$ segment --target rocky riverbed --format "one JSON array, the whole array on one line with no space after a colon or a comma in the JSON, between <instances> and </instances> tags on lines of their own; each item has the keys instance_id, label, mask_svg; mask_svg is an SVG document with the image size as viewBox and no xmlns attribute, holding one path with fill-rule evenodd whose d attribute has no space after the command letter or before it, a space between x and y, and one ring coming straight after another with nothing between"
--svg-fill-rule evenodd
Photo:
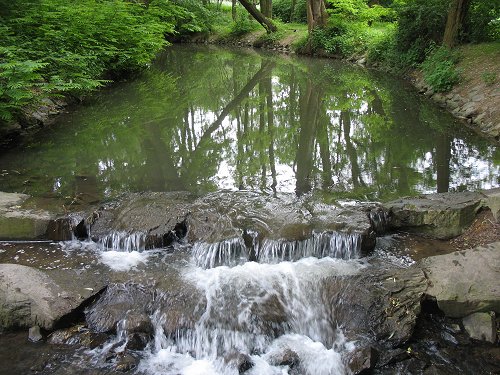
<instances>
[{"instance_id":1,"label":"rocky riverbed","mask_svg":"<svg viewBox=\"0 0 500 375\"><path fill-rule=\"evenodd\" d=\"M394 201L386 204L325 204L289 196L271 197L258 194L220 192L198 197L185 193L128 194L115 201L58 218L53 214L47 214L45 235L32 234L32 241L60 235L63 242L1 242L0 247L0 322L3 332L0 341L14 338L9 331L17 330L38 343L42 360L27 361L26 368L38 373L111 373L115 371L170 374L198 367L209 373L229 372L253 374L283 370L291 374L337 373L368 373L491 374L499 369L497 326L500 303L498 284L500 257L500 240L492 236L492 243L455 252L425 257L417 261L380 245L410 230L414 246L420 243L454 244L444 239L469 235L468 229L487 213L492 226L498 223L498 190L481 193L446 193ZM2 215L33 214L24 210L22 200L28 197L3 194ZM318 367L318 358L323 358L327 371ZM13 369L4 361L0 373ZM28 352L35 344L22 343Z\"/></svg>"}]
</instances>

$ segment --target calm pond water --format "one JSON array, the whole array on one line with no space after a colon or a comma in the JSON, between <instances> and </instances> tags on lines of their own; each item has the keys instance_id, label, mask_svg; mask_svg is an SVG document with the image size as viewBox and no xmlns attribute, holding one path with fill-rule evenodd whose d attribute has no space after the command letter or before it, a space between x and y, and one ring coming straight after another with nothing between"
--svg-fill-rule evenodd
<instances>
[{"instance_id":1,"label":"calm pond water","mask_svg":"<svg viewBox=\"0 0 500 375\"><path fill-rule=\"evenodd\" d=\"M365 200L386 200L405 195L453 190L489 188L499 186L500 154L494 146L461 128L452 117L421 97L406 83L383 74L347 65L337 61L260 54L256 52L187 45L168 48L148 71L136 78L116 84L98 93L87 103L58 118L56 125L37 134L28 144L0 155L0 186L3 191L24 192L38 196L76 197L82 193L99 199L109 198L125 191L166 191L185 190L200 193L222 189L245 189L269 192L294 192L299 195L313 191L335 198L351 198Z\"/></svg>"}]
</instances>

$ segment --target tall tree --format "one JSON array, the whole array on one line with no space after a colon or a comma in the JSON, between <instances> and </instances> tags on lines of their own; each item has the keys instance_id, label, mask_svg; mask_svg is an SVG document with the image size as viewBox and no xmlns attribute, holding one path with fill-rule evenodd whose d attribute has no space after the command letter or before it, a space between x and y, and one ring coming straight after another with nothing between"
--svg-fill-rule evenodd
<instances>
[{"instance_id":1,"label":"tall tree","mask_svg":"<svg viewBox=\"0 0 500 375\"><path fill-rule=\"evenodd\" d=\"M458 35L460 30L463 25L464 19L470 4L471 0L452 0L450 6L448 13L443 40L443 45L449 48L453 48L456 44Z\"/></svg>"},{"instance_id":2,"label":"tall tree","mask_svg":"<svg viewBox=\"0 0 500 375\"><path fill-rule=\"evenodd\" d=\"M272 0L260 0L260 8L263 15L270 19L272 19Z\"/></svg>"},{"instance_id":3,"label":"tall tree","mask_svg":"<svg viewBox=\"0 0 500 375\"><path fill-rule=\"evenodd\" d=\"M307 11L308 31L311 32L314 28L318 27L322 27L326 26L328 18L328 14L327 14L324 0L307 0Z\"/></svg>"},{"instance_id":4,"label":"tall tree","mask_svg":"<svg viewBox=\"0 0 500 375\"><path fill-rule=\"evenodd\" d=\"M277 28L271 20L267 18L264 14L260 12L252 2L248 0L238 0L242 5L250 14L256 20L265 28L268 33L275 32L277 31Z\"/></svg>"}]
</instances>

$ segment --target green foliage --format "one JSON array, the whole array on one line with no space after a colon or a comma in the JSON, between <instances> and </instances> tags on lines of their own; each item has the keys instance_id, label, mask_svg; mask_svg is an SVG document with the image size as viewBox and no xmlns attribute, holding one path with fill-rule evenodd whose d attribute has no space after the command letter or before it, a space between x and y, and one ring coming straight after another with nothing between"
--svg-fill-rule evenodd
<instances>
[{"instance_id":1,"label":"green foliage","mask_svg":"<svg viewBox=\"0 0 500 375\"><path fill-rule=\"evenodd\" d=\"M166 44L165 35L175 33L174 26L177 25L182 32L198 30L203 27L195 23L195 17L192 12L167 0L152 0L147 7L141 2L131 2L123 0L30 0L22 2L13 2L2 4L1 13L3 24L0 28L0 117L5 120L11 119L21 108L35 102L39 96L53 96L65 92L80 94L100 86L104 83L104 76L117 75L149 66L153 58Z\"/></svg>"},{"instance_id":2,"label":"green foliage","mask_svg":"<svg viewBox=\"0 0 500 375\"><path fill-rule=\"evenodd\" d=\"M437 92L444 92L449 91L457 82L458 84L460 78L459 73L456 68L456 64L458 61L458 54L444 47L432 47L422 65L422 69L425 81Z\"/></svg>"},{"instance_id":3,"label":"green foliage","mask_svg":"<svg viewBox=\"0 0 500 375\"><path fill-rule=\"evenodd\" d=\"M395 8L398 15L398 30L396 36L396 47L398 51L408 54L407 60L411 64L419 63L424 60L426 51L432 42L440 43L444 32L448 8L448 1L438 0L408 0L398 2Z\"/></svg>"},{"instance_id":4,"label":"green foliage","mask_svg":"<svg viewBox=\"0 0 500 375\"><path fill-rule=\"evenodd\" d=\"M213 30L213 26L218 22L219 14L216 10L211 7L204 6L200 1L194 0L172 0L178 7L178 12L175 18L176 19L175 30L181 34L188 34L196 32L209 32ZM164 0L165 4L169 1Z\"/></svg>"},{"instance_id":5,"label":"green foliage","mask_svg":"<svg viewBox=\"0 0 500 375\"><path fill-rule=\"evenodd\" d=\"M500 0L492 0L488 1L480 0L476 0L471 3L469 11L467 15L466 23L463 38L467 41L478 43L480 42L500 40Z\"/></svg>"},{"instance_id":6,"label":"green foliage","mask_svg":"<svg viewBox=\"0 0 500 375\"><path fill-rule=\"evenodd\" d=\"M247 11L240 7L238 7L237 10L236 20L232 24L230 30L230 35L235 37L243 35L253 31L257 30L260 26L248 13Z\"/></svg>"},{"instance_id":7,"label":"green foliage","mask_svg":"<svg viewBox=\"0 0 500 375\"><path fill-rule=\"evenodd\" d=\"M345 57L349 56L361 49L366 39L365 26L358 23L344 21L333 17L326 28L318 28L313 31L311 37L311 45L314 50L324 50L329 53L336 54Z\"/></svg>"},{"instance_id":8,"label":"green foliage","mask_svg":"<svg viewBox=\"0 0 500 375\"><path fill-rule=\"evenodd\" d=\"M292 0L274 0L273 3L273 17L278 18L283 22L288 22L307 23L306 4L306 0L296 0L294 8L292 11Z\"/></svg>"},{"instance_id":9,"label":"green foliage","mask_svg":"<svg viewBox=\"0 0 500 375\"><path fill-rule=\"evenodd\" d=\"M328 12L332 15L341 16L339 17L343 19L354 20L363 20L365 16L366 11L368 10L368 6L366 0L328 0L329 6Z\"/></svg>"},{"instance_id":10,"label":"green foliage","mask_svg":"<svg viewBox=\"0 0 500 375\"><path fill-rule=\"evenodd\" d=\"M48 64L29 60L23 61L19 61L15 59L15 52L11 49L4 47L0 47L0 119L7 121L13 118L13 113L22 107L30 103L35 96L36 90L38 90L41 84L41 74L38 72Z\"/></svg>"}]
</instances>

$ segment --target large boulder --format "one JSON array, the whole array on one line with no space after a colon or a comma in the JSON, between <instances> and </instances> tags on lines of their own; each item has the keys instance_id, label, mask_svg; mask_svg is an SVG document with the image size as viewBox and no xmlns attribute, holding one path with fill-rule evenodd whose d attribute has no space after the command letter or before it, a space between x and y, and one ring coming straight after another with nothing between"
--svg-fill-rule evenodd
<instances>
[{"instance_id":1,"label":"large boulder","mask_svg":"<svg viewBox=\"0 0 500 375\"><path fill-rule=\"evenodd\" d=\"M385 206L391 213L391 224L394 229L402 229L422 235L438 239L449 239L462 234L463 230L471 224L474 219L477 212L482 206L484 197L483 193L463 192L459 193L446 193L432 194L414 198L405 198L387 203Z\"/></svg>"},{"instance_id":2,"label":"large boulder","mask_svg":"<svg viewBox=\"0 0 500 375\"><path fill-rule=\"evenodd\" d=\"M485 196L484 203L491 211L493 215L493 216L497 223L500 223L500 188L495 188L497 189L493 189L482 191Z\"/></svg>"},{"instance_id":3,"label":"large boulder","mask_svg":"<svg viewBox=\"0 0 500 375\"><path fill-rule=\"evenodd\" d=\"M500 314L500 242L496 242L489 245L468 250L455 252L450 254L430 257L421 261L420 265L425 273L429 283L426 294L437 301L439 307L448 317L462 318L476 312L485 312L494 311Z\"/></svg>"},{"instance_id":4,"label":"large boulder","mask_svg":"<svg viewBox=\"0 0 500 375\"><path fill-rule=\"evenodd\" d=\"M412 334L421 308L420 304L426 289L426 280L423 272L417 266L405 269L392 268L387 270L371 269L356 276L327 278L323 282L323 298L330 315L330 319L334 326L342 327L349 340L355 340L363 343L368 338L370 342L390 348L398 347L408 341ZM367 338L367 332L371 332L372 336Z\"/></svg>"},{"instance_id":5,"label":"large boulder","mask_svg":"<svg viewBox=\"0 0 500 375\"><path fill-rule=\"evenodd\" d=\"M31 196L24 194L0 192L0 239L14 240L25 239L35 239L43 236L46 232L49 223L53 216L49 213L41 210L24 209L20 206Z\"/></svg>"},{"instance_id":6,"label":"large boulder","mask_svg":"<svg viewBox=\"0 0 500 375\"><path fill-rule=\"evenodd\" d=\"M72 289L57 283L54 279L44 272L30 267L13 264L0 264L0 330L21 327L29 327L37 325L45 329L52 329L59 320L73 311L87 298L92 295L94 288L87 288L81 284ZM74 279L76 274L72 273Z\"/></svg>"}]
</instances>

